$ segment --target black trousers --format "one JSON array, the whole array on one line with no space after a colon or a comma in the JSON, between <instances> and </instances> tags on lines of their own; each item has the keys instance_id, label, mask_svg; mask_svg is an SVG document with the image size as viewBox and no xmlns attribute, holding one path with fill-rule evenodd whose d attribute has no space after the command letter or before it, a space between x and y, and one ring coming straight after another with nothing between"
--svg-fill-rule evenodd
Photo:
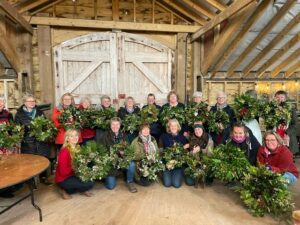
<instances>
[{"instance_id":1,"label":"black trousers","mask_svg":"<svg viewBox=\"0 0 300 225\"><path fill-rule=\"evenodd\" d=\"M83 182L78 178L74 176L72 176L63 181L58 183L59 186L63 189L69 194L72 194L78 192L84 192L89 190L92 189L93 185L94 185L93 182L89 181L90 182Z\"/></svg>"}]
</instances>

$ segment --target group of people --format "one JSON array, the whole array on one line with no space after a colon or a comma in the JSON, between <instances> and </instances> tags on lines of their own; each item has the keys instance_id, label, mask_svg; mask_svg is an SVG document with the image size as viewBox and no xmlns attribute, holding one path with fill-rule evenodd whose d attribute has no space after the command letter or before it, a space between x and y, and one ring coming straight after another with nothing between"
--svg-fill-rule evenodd
<instances>
[{"instance_id":1,"label":"group of people","mask_svg":"<svg viewBox=\"0 0 300 225\"><path fill-rule=\"evenodd\" d=\"M217 133L210 132L203 121L197 121L191 126L180 124L176 118L171 118L164 128L158 121L151 124L142 124L137 132L121 132L122 121L128 114L138 114L140 110L132 97L126 97L125 105L118 110L117 116L111 119L108 129L94 128L86 128L79 130L72 129L66 130L59 120L63 111L71 106L76 106L73 96L69 93L64 94L61 98L59 105L54 108L51 117L58 130L55 142L58 151L55 181L61 189L62 196L65 200L71 198L71 194L78 192L91 197L89 190L93 187L93 182L83 182L76 176L72 163L72 159L76 153L80 151L80 145L84 145L89 141L95 141L105 147L108 152L111 146L126 141L134 148L135 154L134 159L123 173L129 190L132 194L138 191L134 183L148 187L152 182L144 177L137 179L136 163L150 155L154 155L177 144L182 145L185 152L191 154L203 153L209 155L215 146L229 142L241 149L250 163L256 165L261 164L273 172L282 174L289 184L295 183L299 177L299 173L293 161L293 153L298 152L295 134L292 130L294 126L299 126L296 112L292 111L292 121L285 126L266 131L263 138L259 126L248 126L242 121L237 121L233 110L227 103L227 98L225 92L218 92L216 104L208 110L214 111L222 110L228 114L230 121L229 125L219 124L221 132ZM37 154L50 158L50 143L38 141L29 135L30 121L44 114L36 106L35 97L31 95L25 95L23 105L16 111L15 122L25 126L25 134L21 144L21 153ZM185 179L186 185L194 185L195 181L190 177L184 176L183 167L163 171L162 180L165 187L174 187L179 188ZM171 91L167 97L167 103L161 107L155 103L155 94L149 94L147 98L147 105L153 105L160 111L170 107L186 108L184 104L179 102L177 92ZM112 170L104 180L104 184L107 189L113 189L116 185L116 177L120 171ZM0 121L8 123L13 118L4 108L0 97ZM108 109L112 107L110 97L104 94L101 98L101 104L96 107L102 109ZM80 102L78 109L83 110L93 107L89 97L83 97ZM279 91L274 95L279 104L284 104L288 93ZM193 102L199 105L202 101L202 92L195 92L193 96ZM284 143L285 136L289 137L289 147ZM211 184L213 177L208 176L205 181ZM42 181L47 182L47 176L43 174ZM73 122L71 117L69 123Z\"/></svg>"}]
</instances>

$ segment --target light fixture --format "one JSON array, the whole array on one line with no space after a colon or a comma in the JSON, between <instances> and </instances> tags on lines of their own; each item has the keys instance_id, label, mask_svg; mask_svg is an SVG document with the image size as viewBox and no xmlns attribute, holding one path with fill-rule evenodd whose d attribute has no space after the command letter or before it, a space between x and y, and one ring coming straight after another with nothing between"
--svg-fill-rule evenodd
<instances>
[{"instance_id":1,"label":"light fixture","mask_svg":"<svg viewBox=\"0 0 300 225\"><path fill-rule=\"evenodd\" d=\"M282 89L285 90L286 88L285 83L282 83Z\"/></svg>"},{"instance_id":2,"label":"light fixture","mask_svg":"<svg viewBox=\"0 0 300 225\"><path fill-rule=\"evenodd\" d=\"M298 80L296 80L295 85L296 86L298 86Z\"/></svg>"}]
</instances>

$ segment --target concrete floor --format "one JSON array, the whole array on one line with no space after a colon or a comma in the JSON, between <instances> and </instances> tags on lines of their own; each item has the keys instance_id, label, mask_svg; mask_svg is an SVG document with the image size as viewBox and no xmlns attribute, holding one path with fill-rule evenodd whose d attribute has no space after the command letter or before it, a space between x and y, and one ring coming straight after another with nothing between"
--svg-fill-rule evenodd
<instances>
[{"instance_id":1,"label":"concrete floor","mask_svg":"<svg viewBox=\"0 0 300 225\"><path fill-rule=\"evenodd\" d=\"M116 189L111 191L106 189L101 182L97 183L93 191L94 196L89 198L76 193L71 200L62 200L55 186L45 186L41 184L36 192L36 201L43 211L43 223L39 222L37 210L31 206L29 199L19 204L4 214L0 215L0 225L33 225L37 224L66 225L75 225L79 224L88 225L155 225L185 225L189 224L210 225L274 225L279 223L268 215L262 218L254 217L248 213L240 199L238 194L226 187L220 182L216 182L210 187L204 189L191 187L184 185L179 189L163 187L161 183L156 183L149 187L145 187L137 186L139 192L135 194L129 193L122 179L119 179ZM300 181L291 188L296 209L300 209ZM0 205L4 205L12 200L0 199ZM298 168L300 169L300 159L297 159Z\"/></svg>"}]
</instances>

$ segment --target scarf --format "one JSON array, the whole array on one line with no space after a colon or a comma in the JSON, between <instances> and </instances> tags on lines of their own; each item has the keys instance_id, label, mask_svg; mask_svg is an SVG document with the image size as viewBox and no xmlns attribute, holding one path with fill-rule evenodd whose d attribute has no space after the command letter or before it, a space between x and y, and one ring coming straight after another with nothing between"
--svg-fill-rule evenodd
<instances>
[{"instance_id":1,"label":"scarf","mask_svg":"<svg viewBox=\"0 0 300 225\"><path fill-rule=\"evenodd\" d=\"M156 152L156 147L154 143L152 142L151 137L150 135L146 137L147 136L143 136L141 133L139 136L139 137L142 142L144 149L144 150L147 155L151 154L155 154Z\"/></svg>"},{"instance_id":2,"label":"scarf","mask_svg":"<svg viewBox=\"0 0 300 225\"><path fill-rule=\"evenodd\" d=\"M131 114L132 113L134 112L134 106L132 109L128 109L126 106L126 111Z\"/></svg>"},{"instance_id":3,"label":"scarf","mask_svg":"<svg viewBox=\"0 0 300 225\"><path fill-rule=\"evenodd\" d=\"M238 139L233 136L232 135L232 140L237 143L239 144L243 143L246 139L246 137L240 138Z\"/></svg>"},{"instance_id":4,"label":"scarf","mask_svg":"<svg viewBox=\"0 0 300 225\"><path fill-rule=\"evenodd\" d=\"M36 115L36 108L33 108L31 112L30 113L25 105L22 107L22 108L26 115L32 119L34 119Z\"/></svg>"},{"instance_id":5,"label":"scarf","mask_svg":"<svg viewBox=\"0 0 300 225\"><path fill-rule=\"evenodd\" d=\"M225 109L223 108L227 107L227 103L226 103L222 105L216 104L218 110L219 109Z\"/></svg>"},{"instance_id":6,"label":"scarf","mask_svg":"<svg viewBox=\"0 0 300 225\"><path fill-rule=\"evenodd\" d=\"M207 146L209 140L209 136L203 129L203 133L201 137L197 137L194 133L193 138L194 141L194 138L196 143L194 144L197 145L201 148L199 149L205 149Z\"/></svg>"}]
</instances>

